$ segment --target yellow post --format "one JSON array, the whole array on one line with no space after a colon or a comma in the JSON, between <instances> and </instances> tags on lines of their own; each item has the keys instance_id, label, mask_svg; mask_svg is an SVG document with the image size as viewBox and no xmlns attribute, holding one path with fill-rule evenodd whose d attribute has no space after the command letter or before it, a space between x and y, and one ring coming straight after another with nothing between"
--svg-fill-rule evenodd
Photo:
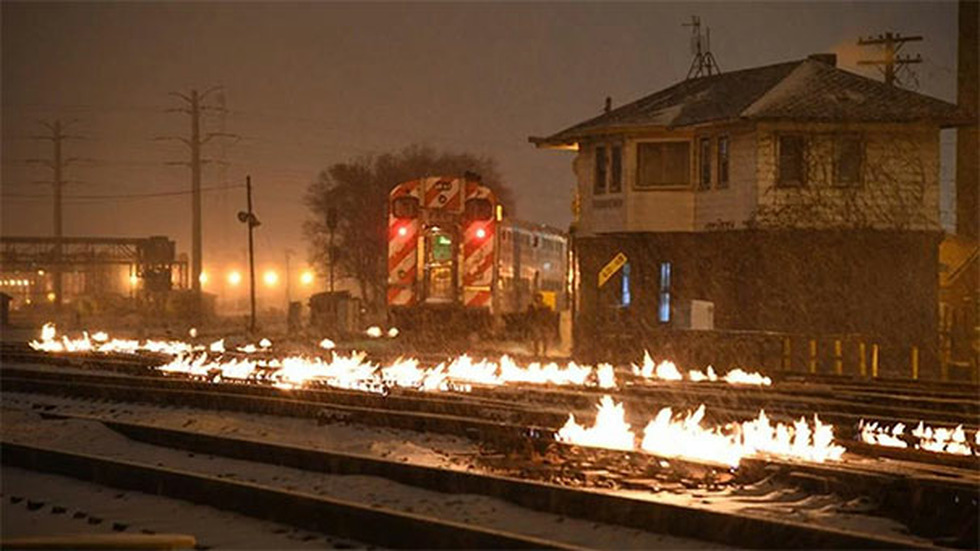
<instances>
[{"instance_id":1,"label":"yellow post","mask_svg":"<svg viewBox=\"0 0 980 551\"><path fill-rule=\"evenodd\" d=\"M919 349L915 346L911 346L911 358L912 380L919 380Z\"/></svg>"},{"instance_id":2,"label":"yellow post","mask_svg":"<svg viewBox=\"0 0 980 551\"><path fill-rule=\"evenodd\" d=\"M877 344L872 344L872 366L871 364L872 371L872 377L877 379L878 375L878 366L879 352L879 348Z\"/></svg>"},{"instance_id":3,"label":"yellow post","mask_svg":"<svg viewBox=\"0 0 980 551\"><path fill-rule=\"evenodd\" d=\"M842 345L841 340L838 339L834 341L835 374L842 375L843 373L842 350Z\"/></svg>"},{"instance_id":4,"label":"yellow post","mask_svg":"<svg viewBox=\"0 0 980 551\"><path fill-rule=\"evenodd\" d=\"M815 339L810 339L809 344L809 371L811 374L815 374L817 370L817 343Z\"/></svg>"},{"instance_id":5,"label":"yellow post","mask_svg":"<svg viewBox=\"0 0 980 551\"><path fill-rule=\"evenodd\" d=\"M862 340L859 344L859 370L861 378L866 378L867 376L866 348L866 345Z\"/></svg>"},{"instance_id":6,"label":"yellow post","mask_svg":"<svg viewBox=\"0 0 980 551\"><path fill-rule=\"evenodd\" d=\"M782 370L787 371L791 370L791 339L788 337L784 337L783 341L782 352Z\"/></svg>"}]
</instances>

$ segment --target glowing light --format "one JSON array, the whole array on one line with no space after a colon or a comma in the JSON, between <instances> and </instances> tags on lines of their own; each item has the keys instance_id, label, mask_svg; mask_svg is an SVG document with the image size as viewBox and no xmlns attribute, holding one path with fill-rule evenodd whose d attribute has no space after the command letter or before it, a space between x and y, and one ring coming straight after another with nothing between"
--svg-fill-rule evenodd
<instances>
[{"instance_id":1,"label":"glowing light","mask_svg":"<svg viewBox=\"0 0 980 551\"><path fill-rule=\"evenodd\" d=\"M207 283L208 279L207 273L202 271L199 275L199 281L201 285L205 285Z\"/></svg>"},{"instance_id":2,"label":"glowing light","mask_svg":"<svg viewBox=\"0 0 980 551\"><path fill-rule=\"evenodd\" d=\"M45 271L43 269L39 269L38 271L37 269L37 275L41 276L45 275Z\"/></svg>"},{"instance_id":3,"label":"glowing light","mask_svg":"<svg viewBox=\"0 0 980 551\"><path fill-rule=\"evenodd\" d=\"M408 233L408 229L404 226L402 226L398 228L397 232L400 237L405 237Z\"/></svg>"},{"instance_id":4,"label":"glowing light","mask_svg":"<svg viewBox=\"0 0 980 551\"><path fill-rule=\"evenodd\" d=\"M328 338L324 338L319 342L319 347L327 350L331 350L335 348L336 344L332 340Z\"/></svg>"},{"instance_id":5,"label":"glowing light","mask_svg":"<svg viewBox=\"0 0 980 551\"><path fill-rule=\"evenodd\" d=\"M374 338L380 338L383 334L382 329L377 326L370 326L366 331L367 336Z\"/></svg>"},{"instance_id":6,"label":"glowing light","mask_svg":"<svg viewBox=\"0 0 980 551\"><path fill-rule=\"evenodd\" d=\"M390 338L394 338L398 336L399 332L398 328L394 327L391 327L387 332L388 337Z\"/></svg>"},{"instance_id":7,"label":"glowing light","mask_svg":"<svg viewBox=\"0 0 980 551\"><path fill-rule=\"evenodd\" d=\"M138 285L139 280L138 276L134 274L129 276L129 281L130 285L134 287Z\"/></svg>"},{"instance_id":8,"label":"glowing light","mask_svg":"<svg viewBox=\"0 0 980 551\"><path fill-rule=\"evenodd\" d=\"M301 273L300 282L304 285L309 285L313 283L315 278L314 273L308 270Z\"/></svg>"},{"instance_id":9,"label":"glowing light","mask_svg":"<svg viewBox=\"0 0 980 551\"><path fill-rule=\"evenodd\" d=\"M56 294L53 292L49 292L46 296L46 297L49 302L54 302L56 298Z\"/></svg>"},{"instance_id":10,"label":"glowing light","mask_svg":"<svg viewBox=\"0 0 980 551\"><path fill-rule=\"evenodd\" d=\"M230 285L234 286L238 286L242 280L242 276L240 272L234 270L229 272L227 276L227 280Z\"/></svg>"},{"instance_id":11,"label":"glowing light","mask_svg":"<svg viewBox=\"0 0 980 551\"><path fill-rule=\"evenodd\" d=\"M483 239L487 236L487 232L485 228L480 227L476 229L475 234L478 239Z\"/></svg>"},{"instance_id":12,"label":"glowing light","mask_svg":"<svg viewBox=\"0 0 980 551\"><path fill-rule=\"evenodd\" d=\"M198 330L193 327L189 329L188 333L191 338L196 338L198 334Z\"/></svg>"},{"instance_id":13,"label":"glowing light","mask_svg":"<svg viewBox=\"0 0 980 551\"><path fill-rule=\"evenodd\" d=\"M267 270L263 275L263 280L266 285L271 287L276 285L279 281L279 277L277 273L273 270Z\"/></svg>"}]
</instances>

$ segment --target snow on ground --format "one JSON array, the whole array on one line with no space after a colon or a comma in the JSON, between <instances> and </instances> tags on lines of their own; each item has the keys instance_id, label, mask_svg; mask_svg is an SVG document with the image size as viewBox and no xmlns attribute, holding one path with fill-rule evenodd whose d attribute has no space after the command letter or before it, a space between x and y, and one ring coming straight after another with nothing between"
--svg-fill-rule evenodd
<instances>
[{"instance_id":1,"label":"snow on ground","mask_svg":"<svg viewBox=\"0 0 980 551\"><path fill-rule=\"evenodd\" d=\"M3 410L48 411L71 415L91 415L118 421L146 424L160 427L233 437L259 440L326 451L367 455L428 466L449 467L465 469L474 467L469 458L478 453L478 448L472 441L451 436L354 424L328 423L319 424L315 419L289 417L178 407L165 408L131 403L120 404L36 394L4 392L2 396Z\"/></svg>"},{"instance_id":2,"label":"snow on ground","mask_svg":"<svg viewBox=\"0 0 980 551\"><path fill-rule=\"evenodd\" d=\"M35 394L4 392L3 397L3 434L7 438L14 413L42 411L72 415L88 415L202 433L261 440L281 444L335 452L360 454L435 467L481 471L472 458L480 452L472 441L451 436L342 423L318 423L313 419L296 418L179 407L165 408L135 404L119 404ZM867 503L843 501L835 496L817 496L766 482L753 486L709 492L687 491L657 492L621 490L613 492L626 497L671 503L733 513L746 512L779 520L784 519L868 533L907 537L907 529L896 521L874 516ZM370 489L369 493L379 504L397 507L400 501L388 502L382 489ZM460 507L466 500L451 503L451 509ZM41 426L53 426L54 421L44 421ZM126 440L110 431L110 436Z\"/></svg>"},{"instance_id":3,"label":"snow on ground","mask_svg":"<svg viewBox=\"0 0 980 551\"><path fill-rule=\"evenodd\" d=\"M3 440L140 462L284 489L363 503L368 505L415 513L515 533L556 540L574 545L597 548L718 548L715 544L649 533L644 531L597 523L529 510L494 498L465 494L446 494L412 487L375 477L330 475L277 466L202 455L133 442L97 423L77 420L42 420L38 413L8 406L9 397L5 392L3 410ZM311 426L310 430L325 429Z\"/></svg>"},{"instance_id":4,"label":"snow on ground","mask_svg":"<svg viewBox=\"0 0 980 551\"><path fill-rule=\"evenodd\" d=\"M253 519L248 517L178 500L104 487L70 478L3 466L1 473L2 487L2 534L5 539L40 536L90 534L183 534L195 536L199 548L230 549L312 549L361 547L362 545L281 524Z\"/></svg>"}]
</instances>

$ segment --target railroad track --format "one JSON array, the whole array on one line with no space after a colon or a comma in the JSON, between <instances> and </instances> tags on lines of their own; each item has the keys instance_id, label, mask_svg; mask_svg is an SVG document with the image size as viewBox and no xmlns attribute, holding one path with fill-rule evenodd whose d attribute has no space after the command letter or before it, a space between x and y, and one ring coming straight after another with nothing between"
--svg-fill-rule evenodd
<instances>
[{"instance_id":1,"label":"railroad track","mask_svg":"<svg viewBox=\"0 0 980 551\"><path fill-rule=\"evenodd\" d=\"M532 447L542 449L554 444L555 429L564 421L564 414L516 410L506 402L483 400L474 403L467 400L467 396L422 395L410 396L384 396L333 389L286 391L268 387L242 384L214 384L180 378L145 377L36 371L6 367L2 372L4 387L9 391L52 393L115 401L134 401L165 405L181 404L187 406L313 418L323 421L348 421L371 425L465 436L510 451ZM853 454L875 458L885 456L911 463L933 464L976 471L979 464L977 458L868 445L842 437L839 441ZM541 424L528 424L529 419Z\"/></svg>"},{"instance_id":2,"label":"railroad track","mask_svg":"<svg viewBox=\"0 0 980 551\"><path fill-rule=\"evenodd\" d=\"M507 448L523 446L528 439L552 440L555 430L565 422L568 411L575 411L577 418L591 420L597 399L603 392L599 390L535 387L474 389L471 393L428 393L397 389L386 395L330 388L298 389L286 391L269 386L236 383L214 384L181 376L163 376L142 366L134 367L111 364L121 374L45 371L5 366L0 375L7 389L34 392L54 392L94 398L139 400L154 403L177 402L194 406L307 417L316 416L350 420L362 423L467 436ZM856 425L861 418L911 425L918 422L913 412L900 417L872 416L854 413L839 413L826 409L806 409L814 404L786 409L781 401L764 397L773 391L766 389L701 388L695 385L665 385L652 400L643 394L651 389L628 387L617 395L629 408L649 414L665 405L686 407L703 402L709 405L709 420L722 422L755 416L763 406L768 413L796 417L818 412L823 420L836 425L839 442L856 454L971 468L980 466L977 458L864 445L854 440ZM747 406L737 403L738 396L749 393L764 401ZM976 427L968 415L945 420L949 425L962 423L969 429ZM719 406L709 395L712 389L724 399ZM97 358L79 361L97 362Z\"/></svg>"},{"instance_id":3,"label":"railroad track","mask_svg":"<svg viewBox=\"0 0 980 551\"><path fill-rule=\"evenodd\" d=\"M911 425L924 421L930 424L955 426L961 424L970 430L980 425L980 404L972 387L964 388L956 385L928 383L922 387L899 381L857 381L845 378L831 383L800 381L794 376L771 387L734 386L723 383L681 383L637 380L630 375L621 373L624 383L617 389L600 389L522 385L488 388L475 387L464 398L480 408L488 408L507 413L507 418L526 424L550 424L570 411L578 411L587 418L598 396L609 393L633 409L645 411L666 406L691 407L703 403L709 408L709 416L716 415L719 421L754 415L761 409L790 417L808 416L818 412L825 420L840 426L845 438L853 435L849 432L862 419ZM151 368L163 361L162 357L117 355L108 357L99 354L63 355L39 354L25 347L15 348L7 347L0 351L7 361L62 363L132 374L161 376ZM416 392L393 389L395 397L389 403L397 402L401 409L419 409L436 412L440 401L431 395L423 396L421 405L416 405ZM465 399L457 399L452 407L457 410ZM525 411L523 417L516 406L523 403Z\"/></svg>"},{"instance_id":4,"label":"railroad track","mask_svg":"<svg viewBox=\"0 0 980 551\"><path fill-rule=\"evenodd\" d=\"M605 492L496 475L415 465L360 455L313 450L248 439L227 437L84 416L48 414L49 418L98 422L137 442L248 461L261 462L328 474L375 476L438 492L483 495L502 499L530 509L723 544L763 548L817 548L916 547L925 545L923 540L880 535L792 521L750 512L719 512L709 508L632 498ZM566 547L552 542L478 530L462 530L459 526L387 512L372 517L355 505L291 493L166 469L3 442L3 461L12 465L74 476L81 473L94 482L143 491L158 490L165 495L224 508L233 503L237 512L386 546L435 546L430 540L405 539L404 534L420 530L423 538L442 538L443 547ZM970 545L950 525L961 529L977 511L960 508L952 516L948 509L909 510L907 506L903 511L919 522L910 525L916 532L941 542ZM878 492L887 487L892 491L883 493L885 500L907 502L901 491L911 489L923 506L933 506L956 491L969 493L971 486L923 480L917 485L878 475ZM373 533L343 531L347 524L326 524L315 520L331 513L361 526L370 521L377 527L393 523L396 534L386 533L381 541ZM799 478L798 468L783 475ZM841 481L855 489L853 481ZM754 464L747 472L762 467Z\"/></svg>"},{"instance_id":5,"label":"railroad track","mask_svg":"<svg viewBox=\"0 0 980 551\"><path fill-rule=\"evenodd\" d=\"M136 462L3 441L0 445L3 464L53 474L63 475L106 486L164 496L235 512L256 518L270 520L365 543L394 548L472 548L577 549L572 546L552 541L478 527L431 517L294 491L288 491L247 482L230 480L202 474Z\"/></svg>"}]
</instances>

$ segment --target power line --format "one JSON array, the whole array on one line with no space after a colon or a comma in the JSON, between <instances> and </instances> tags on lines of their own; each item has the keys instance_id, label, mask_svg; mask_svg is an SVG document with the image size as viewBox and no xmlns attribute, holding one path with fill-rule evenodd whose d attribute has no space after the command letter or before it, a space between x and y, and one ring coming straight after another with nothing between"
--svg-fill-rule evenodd
<instances>
[{"instance_id":1,"label":"power line","mask_svg":"<svg viewBox=\"0 0 980 551\"><path fill-rule=\"evenodd\" d=\"M193 190L176 190L174 191L133 194L115 194L93 195L69 195L63 197L66 199L81 199L88 200L146 198L186 195L194 193ZM230 185L228 186L202 187L200 192L217 191L221 191L245 187L242 185ZM46 195L34 194L3 194L2 198L49 198Z\"/></svg>"},{"instance_id":2,"label":"power line","mask_svg":"<svg viewBox=\"0 0 980 551\"><path fill-rule=\"evenodd\" d=\"M190 158L189 162L173 162L169 163L189 166L191 173L192 213L192 257L191 268L192 288L195 300L195 316L199 322L202 314L201 276L203 269L203 261L201 187L201 167L208 160L201 158L201 148L212 139L218 137L238 137L224 132L211 132L202 137L200 125L202 112L207 110L224 111L225 107L205 104L208 94L221 90L220 85L201 92L193 88L188 95L178 92L170 93L184 102L183 106L167 110L171 112L181 112L190 116L190 138L176 137L160 137L164 140L170 139L182 142L189 147Z\"/></svg>"},{"instance_id":3,"label":"power line","mask_svg":"<svg viewBox=\"0 0 980 551\"><path fill-rule=\"evenodd\" d=\"M883 58L868 60L859 60L857 65L870 65L877 66L882 72L887 85L902 85L899 76L899 72L904 69L908 72L911 79L917 81L914 73L909 69L910 65L921 63L923 59L919 53L913 57L909 55L902 56L897 54L906 42L923 41L923 36L911 36L903 37L898 33L886 32L885 34L867 38L859 38L857 45L862 46L883 46Z\"/></svg>"},{"instance_id":4,"label":"power line","mask_svg":"<svg viewBox=\"0 0 980 551\"><path fill-rule=\"evenodd\" d=\"M74 121L63 123L61 119L57 119L52 122L40 121L40 124L48 130L50 134L35 136L35 139L50 141L53 147L51 159L31 159L27 162L46 166L52 170L52 179L49 183L53 186L53 229L55 240L55 267L52 271L56 307L60 310L63 302L62 285L63 280L60 265L62 250L63 227L62 206L62 197L63 187L66 182L64 178L64 169L72 163L79 160L75 158L64 158L63 153L63 141L70 139L80 139L82 138L64 133Z\"/></svg>"}]
</instances>

